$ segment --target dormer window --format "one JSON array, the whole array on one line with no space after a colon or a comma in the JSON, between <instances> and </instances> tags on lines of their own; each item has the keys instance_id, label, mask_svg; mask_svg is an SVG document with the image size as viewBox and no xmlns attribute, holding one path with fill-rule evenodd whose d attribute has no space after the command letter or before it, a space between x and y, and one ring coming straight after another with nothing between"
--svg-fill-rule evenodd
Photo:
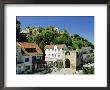
<instances>
[{"instance_id":1,"label":"dormer window","mask_svg":"<svg viewBox=\"0 0 110 90\"><path fill-rule=\"evenodd\" d=\"M57 56L60 57L60 55Z\"/></svg>"},{"instance_id":2,"label":"dormer window","mask_svg":"<svg viewBox=\"0 0 110 90\"><path fill-rule=\"evenodd\" d=\"M36 48L26 48L24 49L28 52L36 52Z\"/></svg>"},{"instance_id":3,"label":"dormer window","mask_svg":"<svg viewBox=\"0 0 110 90\"><path fill-rule=\"evenodd\" d=\"M25 62L29 62L29 58L25 58Z\"/></svg>"}]
</instances>

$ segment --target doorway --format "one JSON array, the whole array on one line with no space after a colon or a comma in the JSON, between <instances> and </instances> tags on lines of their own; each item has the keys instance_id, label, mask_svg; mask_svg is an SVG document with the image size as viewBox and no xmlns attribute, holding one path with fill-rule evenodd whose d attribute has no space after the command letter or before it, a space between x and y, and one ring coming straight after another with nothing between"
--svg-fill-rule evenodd
<instances>
[{"instance_id":1,"label":"doorway","mask_svg":"<svg viewBox=\"0 0 110 90\"><path fill-rule=\"evenodd\" d=\"M70 68L70 60L68 59L66 59L65 64L65 68Z\"/></svg>"}]
</instances>

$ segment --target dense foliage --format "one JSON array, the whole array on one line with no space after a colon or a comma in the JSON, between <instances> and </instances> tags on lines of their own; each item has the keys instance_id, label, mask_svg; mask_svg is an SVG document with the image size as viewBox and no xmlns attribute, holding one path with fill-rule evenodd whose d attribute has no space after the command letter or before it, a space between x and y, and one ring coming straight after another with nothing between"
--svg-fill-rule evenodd
<instances>
[{"instance_id":1,"label":"dense foliage","mask_svg":"<svg viewBox=\"0 0 110 90\"><path fill-rule=\"evenodd\" d=\"M58 60L54 62L54 68L55 66L58 71L60 71L63 67L64 69L63 62L62 60Z\"/></svg>"},{"instance_id":2,"label":"dense foliage","mask_svg":"<svg viewBox=\"0 0 110 90\"><path fill-rule=\"evenodd\" d=\"M16 41L20 40L19 39L19 34L21 29L20 26L21 25L20 20L19 22L16 18Z\"/></svg>"},{"instance_id":3,"label":"dense foliage","mask_svg":"<svg viewBox=\"0 0 110 90\"><path fill-rule=\"evenodd\" d=\"M23 33L20 33L20 25L21 25L20 21L17 20L16 23L17 21L16 26L17 38L20 37L20 38L16 40L18 41L23 41L32 42L36 42L41 49L44 50L44 46L48 44L48 45L51 44L65 44L68 48L73 50L78 49L80 49L82 47L90 47L94 48L94 45L90 42L77 34L70 35L67 31L66 29L62 30L60 30L57 28L53 26L41 27L33 27L27 26L24 31L28 31Z\"/></svg>"},{"instance_id":4,"label":"dense foliage","mask_svg":"<svg viewBox=\"0 0 110 90\"><path fill-rule=\"evenodd\" d=\"M86 74L94 74L94 66L90 66L92 67L83 67L83 73Z\"/></svg>"}]
</instances>

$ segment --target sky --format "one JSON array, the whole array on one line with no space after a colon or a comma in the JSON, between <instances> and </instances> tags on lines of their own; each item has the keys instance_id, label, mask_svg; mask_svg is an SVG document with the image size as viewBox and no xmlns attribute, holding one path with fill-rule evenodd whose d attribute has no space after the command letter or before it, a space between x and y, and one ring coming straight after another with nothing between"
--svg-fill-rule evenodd
<instances>
[{"instance_id":1,"label":"sky","mask_svg":"<svg viewBox=\"0 0 110 90\"><path fill-rule=\"evenodd\" d=\"M50 25L58 27L59 29L64 30L65 27L69 33L72 34L77 34L81 36L86 39L92 43L94 43L94 16L17 16L17 18L21 23L21 29L22 31L25 27L30 26L39 26L43 27L50 26Z\"/></svg>"}]
</instances>

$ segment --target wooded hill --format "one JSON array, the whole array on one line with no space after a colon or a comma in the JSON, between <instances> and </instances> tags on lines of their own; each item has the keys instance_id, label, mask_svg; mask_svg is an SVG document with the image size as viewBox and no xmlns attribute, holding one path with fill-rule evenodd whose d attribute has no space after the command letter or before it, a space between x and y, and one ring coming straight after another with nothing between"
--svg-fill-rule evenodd
<instances>
[{"instance_id":1,"label":"wooded hill","mask_svg":"<svg viewBox=\"0 0 110 90\"><path fill-rule=\"evenodd\" d=\"M86 39L77 34L69 34L68 30L64 28L64 30L61 30L57 28L54 26L41 27L39 26L40 27L35 26L35 27L28 26L24 29L26 30L21 30L20 25L21 25L20 21L16 20L16 37L17 35L16 41L23 41L30 42L34 42L43 50L45 45L56 44L65 44L68 48L73 50L82 48L83 47L89 47L94 48L94 45Z\"/></svg>"}]
</instances>

